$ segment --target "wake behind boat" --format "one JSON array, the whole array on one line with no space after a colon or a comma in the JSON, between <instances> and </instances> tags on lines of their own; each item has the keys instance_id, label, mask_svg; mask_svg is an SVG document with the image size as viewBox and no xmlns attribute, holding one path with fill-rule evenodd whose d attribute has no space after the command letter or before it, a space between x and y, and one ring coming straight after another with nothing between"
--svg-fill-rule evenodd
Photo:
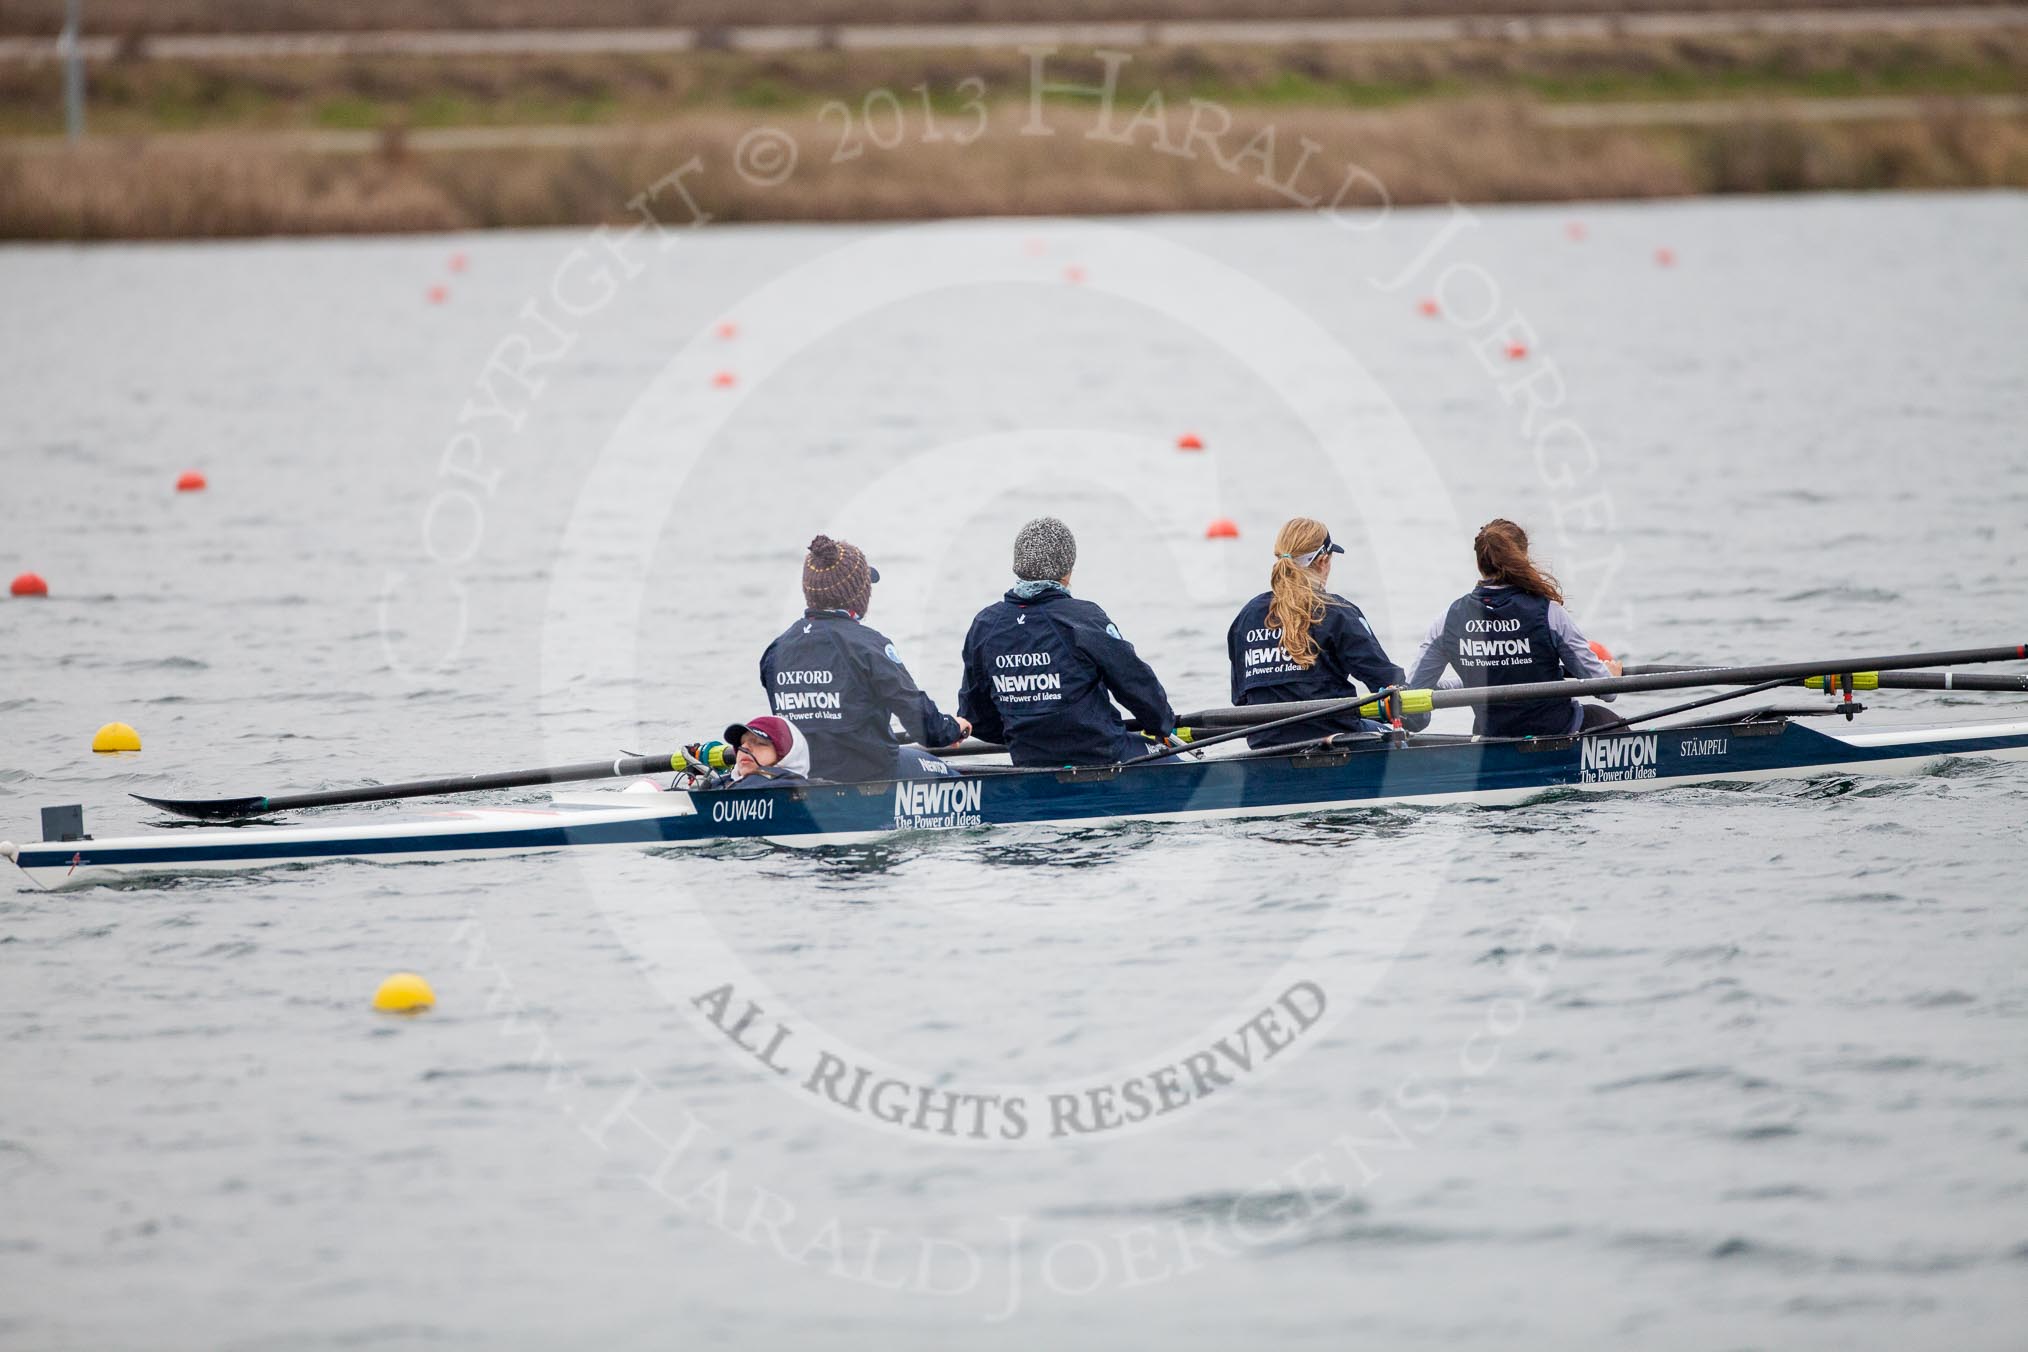
<instances>
[{"instance_id":1,"label":"wake behind boat","mask_svg":"<svg viewBox=\"0 0 2028 1352\"><path fill-rule=\"evenodd\" d=\"M308 824L172 830L114 839L67 839L0 848L34 883L51 888L81 886L135 875L232 871L340 859L386 862L455 859L562 849L692 846L744 839L793 846L847 845L910 831L970 830L1013 825L1095 825L1297 815L1404 805L1510 805L1561 792L1620 791L1843 774L1914 775L1956 756L2028 761L2028 721L1969 722L1937 727L1861 730L1852 691L1898 684L1896 673L1864 672L1833 662L1814 681L1844 699L1814 712L1845 717L1807 721L1796 711L1764 711L1646 727L1637 726L1551 738L1487 738L1397 731L1335 735L1286 749L1154 754L1137 762L1053 769L979 765L951 777L845 784L798 782L735 792L712 789L559 793L548 805L479 807ZM1611 679L1616 686L1655 690L1725 684L1758 689L1779 678L1800 684L1813 679L1788 666L1646 673ZM560 770L585 778L686 768L682 754L492 777L466 788L556 782ZM1367 711L1466 704L1489 698L1486 691L1399 691L1380 699L1321 702L1324 708L1282 715L1293 723L1345 705ZM1256 730L1274 706L1221 710L1235 725L1199 745ZM338 803L414 795L416 785L339 791L327 796ZM256 811L311 805L318 795L236 800ZM2022 655L2017 648L1935 656L1987 661ZM460 781L423 781L426 790L441 794ZM1984 688L2019 688L2011 676Z\"/></svg>"}]
</instances>

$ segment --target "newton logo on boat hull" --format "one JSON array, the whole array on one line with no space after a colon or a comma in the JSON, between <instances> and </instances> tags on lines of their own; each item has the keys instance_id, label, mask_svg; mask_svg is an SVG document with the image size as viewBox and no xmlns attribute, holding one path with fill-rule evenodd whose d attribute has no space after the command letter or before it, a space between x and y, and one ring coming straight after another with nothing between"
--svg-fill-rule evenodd
<instances>
[{"instance_id":1,"label":"newton logo on boat hull","mask_svg":"<svg viewBox=\"0 0 2028 1352\"><path fill-rule=\"evenodd\" d=\"M894 824L896 830L931 830L976 827L983 824L981 809L984 784L981 780L935 779L898 782L895 786Z\"/></svg>"},{"instance_id":2,"label":"newton logo on boat hull","mask_svg":"<svg viewBox=\"0 0 2028 1352\"><path fill-rule=\"evenodd\" d=\"M1655 778L1658 755L1659 733L1616 737L1585 737L1582 742L1580 768L1580 783L1612 783Z\"/></svg>"}]
</instances>

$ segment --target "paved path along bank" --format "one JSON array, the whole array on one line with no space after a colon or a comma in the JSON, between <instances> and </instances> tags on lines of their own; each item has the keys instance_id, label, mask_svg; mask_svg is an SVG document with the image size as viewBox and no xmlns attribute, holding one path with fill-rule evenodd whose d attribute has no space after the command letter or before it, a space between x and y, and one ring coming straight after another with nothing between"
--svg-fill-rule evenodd
<instances>
[{"instance_id":1,"label":"paved path along bank","mask_svg":"<svg viewBox=\"0 0 2028 1352\"><path fill-rule=\"evenodd\" d=\"M928 25L762 26L711 29L690 28L261 34L164 35L131 42L125 54L159 60L280 59L295 57L622 54L659 54L705 49L751 51L1007 48L1027 46L1283 45L1293 43L1401 43L1499 39L1515 41L1918 32L1983 32L2028 26L2028 5L1982 7L1701 13L1215 21ZM33 63L58 59L63 47L57 38L0 38L0 60ZM87 60L106 61L123 53L120 38L85 36L79 46Z\"/></svg>"}]
</instances>

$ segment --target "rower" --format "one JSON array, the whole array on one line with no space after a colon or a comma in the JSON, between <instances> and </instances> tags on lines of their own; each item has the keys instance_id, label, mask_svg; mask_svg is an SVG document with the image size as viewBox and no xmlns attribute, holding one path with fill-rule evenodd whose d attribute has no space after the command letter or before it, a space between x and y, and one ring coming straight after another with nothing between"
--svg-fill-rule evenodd
<instances>
[{"instance_id":1,"label":"rower","mask_svg":"<svg viewBox=\"0 0 2028 1352\"><path fill-rule=\"evenodd\" d=\"M1481 528L1473 542L1480 584L1455 602L1432 625L1406 684L1419 688L1432 687L1448 665L1467 688L1555 681L1567 676L1583 679L1621 676L1621 663L1600 658L1563 605L1563 594L1555 579L1530 559L1526 531L1507 519L1495 519ZM1474 734L1486 737L1558 737L1618 722L1617 716L1602 706L1561 698L1481 705L1475 709Z\"/></svg>"},{"instance_id":2,"label":"rower","mask_svg":"<svg viewBox=\"0 0 2028 1352\"><path fill-rule=\"evenodd\" d=\"M1027 522L1015 539L1012 563L1017 585L977 615L965 639L959 710L985 739L1005 743L1016 766L1103 765L1130 761L1148 752L1148 742L1128 732L1112 699L1116 698L1165 744L1176 745L1174 713L1159 680L1099 605L1073 596L1068 588L1077 557L1074 535L1058 518L1045 517Z\"/></svg>"},{"instance_id":3,"label":"rower","mask_svg":"<svg viewBox=\"0 0 2028 1352\"><path fill-rule=\"evenodd\" d=\"M1404 683L1404 671L1390 660L1358 605L1328 590L1333 556L1344 553L1322 522L1300 516L1287 521L1277 535L1269 589L1244 605L1228 631L1232 704L1247 705L1338 699L1357 693L1357 681L1375 692ZM1249 736L1248 745L1256 748L1307 742L1331 735L1381 732L1383 725L1349 710ZM1428 714L1405 716L1404 727L1417 732L1428 725Z\"/></svg>"},{"instance_id":4,"label":"rower","mask_svg":"<svg viewBox=\"0 0 2028 1352\"><path fill-rule=\"evenodd\" d=\"M802 570L806 613L768 646L760 662L760 676L776 716L793 718L808 744L810 778L846 783L953 776L958 772L934 754L904 745L911 741L927 747L953 747L970 735L970 723L943 714L913 680L892 642L862 622L878 575L859 548L821 534L812 539ZM904 737L892 731L898 720Z\"/></svg>"},{"instance_id":5,"label":"rower","mask_svg":"<svg viewBox=\"0 0 2028 1352\"><path fill-rule=\"evenodd\" d=\"M688 783L679 782L675 787L711 790L726 789L750 790L809 782L810 748L807 739L799 736L791 723L771 714L727 727L723 743L737 751L731 771L694 771ZM708 749L700 747L692 750L692 760L702 767L710 764Z\"/></svg>"}]
</instances>

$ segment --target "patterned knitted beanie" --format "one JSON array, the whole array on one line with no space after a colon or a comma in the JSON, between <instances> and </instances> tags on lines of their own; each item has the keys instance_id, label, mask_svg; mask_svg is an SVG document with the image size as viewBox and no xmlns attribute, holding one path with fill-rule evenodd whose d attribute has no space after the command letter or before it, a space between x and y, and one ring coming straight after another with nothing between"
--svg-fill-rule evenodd
<instances>
[{"instance_id":1,"label":"patterned knitted beanie","mask_svg":"<svg viewBox=\"0 0 2028 1352\"><path fill-rule=\"evenodd\" d=\"M862 616L869 608L872 582L877 579L863 552L855 546L820 534L811 541L802 570L802 586L807 605L812 609L848 611Z\"/></svg>"}]
</instances>

